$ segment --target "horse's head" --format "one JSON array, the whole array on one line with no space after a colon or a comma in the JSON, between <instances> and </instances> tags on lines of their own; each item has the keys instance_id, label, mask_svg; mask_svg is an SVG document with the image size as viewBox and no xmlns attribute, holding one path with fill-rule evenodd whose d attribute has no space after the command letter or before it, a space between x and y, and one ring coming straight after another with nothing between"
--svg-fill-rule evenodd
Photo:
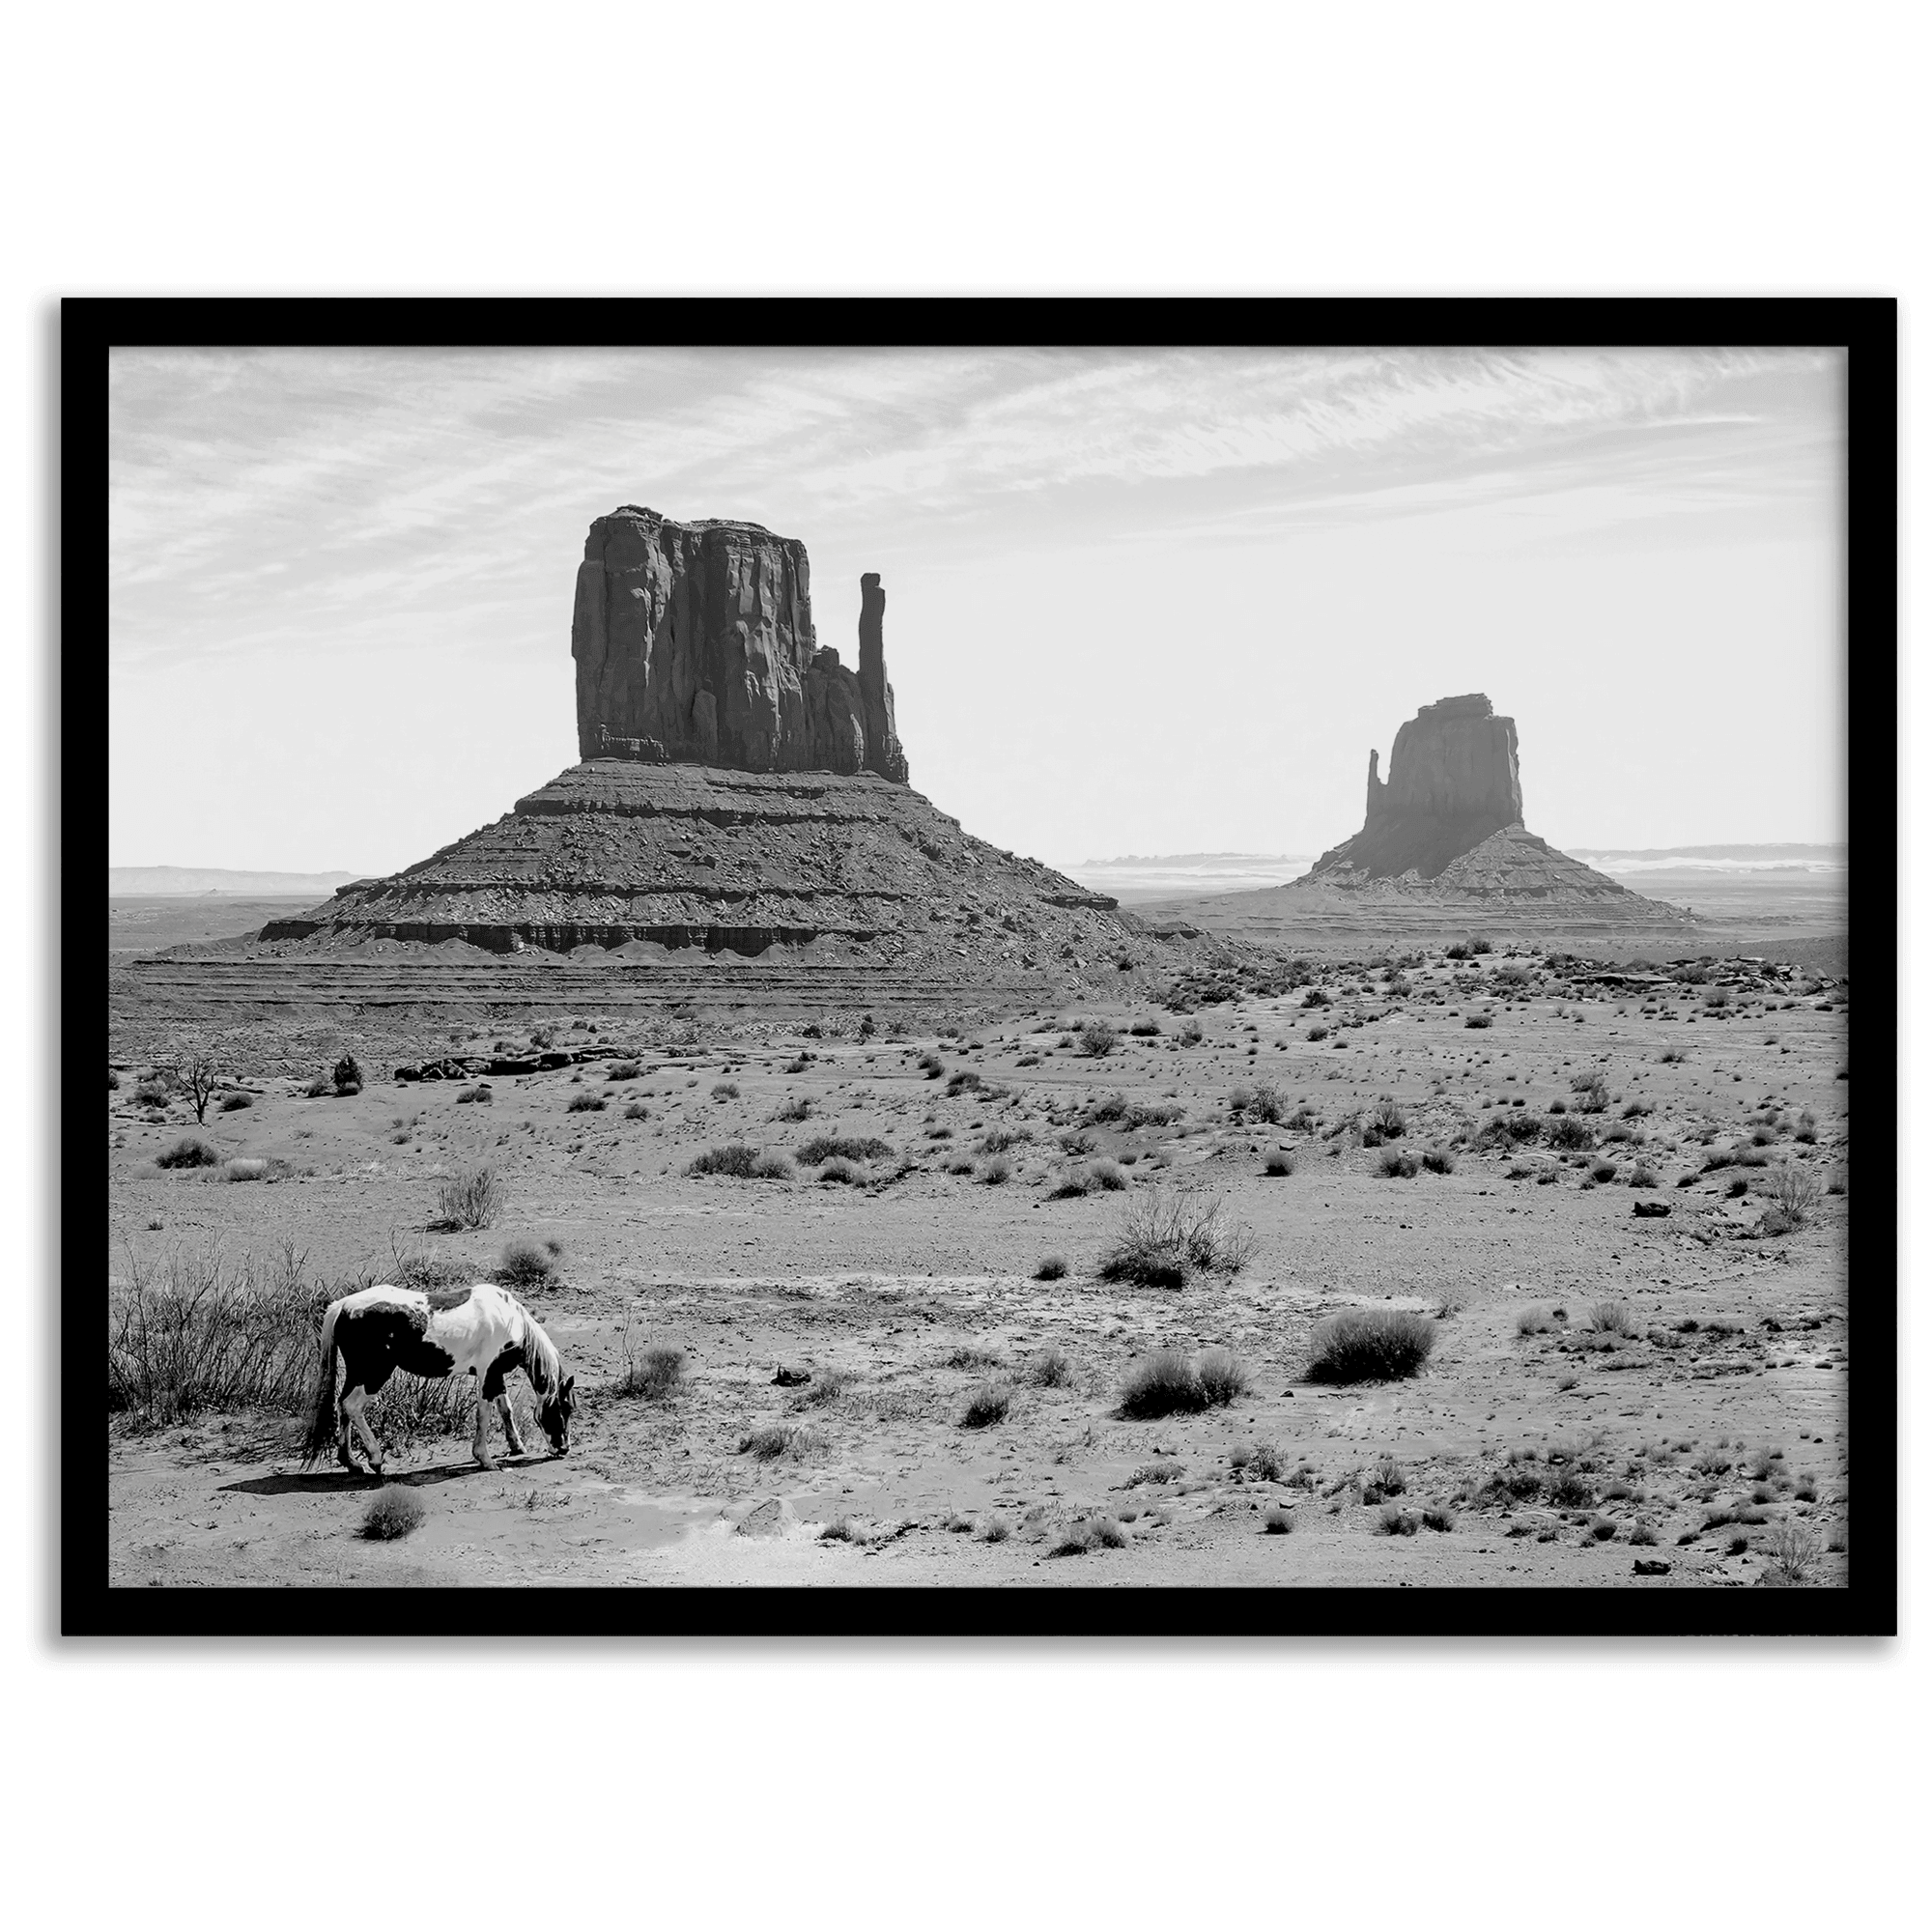
<instances>
[{"instance_id":1,"label":"horse's head","mask_svg":"<svg viewBox=\"0 0 1932 1932\"><path fill-rule=\"evenodd\" d=\"M570 1426L575 1407L574 1376L565 1378L554 1395L543 1399L539 1406L538 1419L550 1442L553 1453L559 1456L568 1454L570 1446Z\"/></svg>"}]
</instances>

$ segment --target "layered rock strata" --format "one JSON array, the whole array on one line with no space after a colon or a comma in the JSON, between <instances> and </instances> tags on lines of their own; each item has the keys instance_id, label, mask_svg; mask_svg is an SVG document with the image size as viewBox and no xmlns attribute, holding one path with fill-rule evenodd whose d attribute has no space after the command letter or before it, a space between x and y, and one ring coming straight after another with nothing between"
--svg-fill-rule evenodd
<instances>
[{"instance_id":1,"label":"layered rock strata","mask_svg":"<svg viewBox=\"0 0 1932 1932\"><path fill-rule=\"evenodd\" d=\"M687 763L750 772L869 772L902 784L910 775L897 736L883 650L884 595L876 574L863 577L857 672L815 639L806 547L753 524L717 520L681 525L640 506L627 505L592 523L578 574L572 628L580 756Z\"/></svg>"},{"instance_id":2,"label":"layered rock strata","mask_svg":"<svg viewBox=\"0 0 1932 1932\"><path fill-rule=\"evenodd\" d=\"M263 928L263 943L465 942L493 952L641 946L748 954L832 939L865 947L879 960L917 956L942 963L960 956L1026 970L1148 943L1115 902L1042 866L977 840L912 788L872 774L756 774L693 766L593 759L571 768L519 802L506 816L392 877L343 886L327 904Z\"/></svg>"}]
</instances>

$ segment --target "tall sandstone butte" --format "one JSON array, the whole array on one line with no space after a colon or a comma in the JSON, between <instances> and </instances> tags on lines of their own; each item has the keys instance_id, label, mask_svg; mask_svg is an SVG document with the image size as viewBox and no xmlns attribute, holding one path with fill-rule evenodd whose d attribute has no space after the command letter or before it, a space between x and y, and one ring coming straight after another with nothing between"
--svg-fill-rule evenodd
<instances>
[{"instance_id":1,"label":"tall sandstone butte","mask_svg":"<svg viewBox=\"0 0 1932 1932\"><path fill-rule=\"evenodd\" d=\"M572 629L580 757L691 763L750 772L871 772L899 784L910 773L897 734L883 651L884 594L876 573L862 577L859 670L843 666L836 649L818 646L810 608L810 568L804 545L749 523L721 520L677 524L647 508L629 504L592 522L578 575Z\"/></svg>"},{"instance_id":2,"label":"tall sandstone butte","mask_svg":"<svg viewBox=\"0 0 1932 1932\"><path fill-rule=\"evenodd\" d=\"M1378 776L1377 752L1370 752L1364 828L1356 837L1317 864L1320 872L1334 859L1371 877L1391 877L1414 870L1424 881L1436 877L1453 860L1507 827L1522 825L1522 805L1515 720L1495 715L1489 696L1473 693L1425 705L1399 728L1392 747L1386 782Z\"/></svg>"}]
</instances>

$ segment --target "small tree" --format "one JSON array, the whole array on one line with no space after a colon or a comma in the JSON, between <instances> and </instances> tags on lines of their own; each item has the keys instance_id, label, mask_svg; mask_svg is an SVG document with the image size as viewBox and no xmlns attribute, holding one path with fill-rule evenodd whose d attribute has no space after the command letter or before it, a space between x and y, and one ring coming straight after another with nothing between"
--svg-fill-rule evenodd
<instances>
[{"instance_id":1,"label":"small tree","mask_svg":"<svg viewBox=\"0 0 1932 1932\"><path fill-rule=\"evenodd\" d=\"M352 1054L345 1054L335 1065L332 1074L333 1085L338 1094L347 1094L359 1092L362 1084L362 1073L358 1064Z\"/></svg>"},{"instance_id":2,"label":"small tree","mask_svg":"<svg viewBox=\"0 0 1932 1932\"><path fill-rule=\"evenodd\" d=\"M168 1083L186 1097L193 1110L198 1123L205 1123L206 1109L217 1087L219 1070L213 1056L204 1047L194 1046L186 1049L159 1069Z\"/></svg>"}]
</instances>

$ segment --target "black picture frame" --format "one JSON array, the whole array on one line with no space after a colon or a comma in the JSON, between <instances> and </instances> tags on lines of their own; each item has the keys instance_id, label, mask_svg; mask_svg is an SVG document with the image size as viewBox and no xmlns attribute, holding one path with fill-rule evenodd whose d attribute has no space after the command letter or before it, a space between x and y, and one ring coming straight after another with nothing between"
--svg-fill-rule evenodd
<instances>
[{"instance_id":1,"label":"black picture frame","mask_svg":"<svg viewBox=\"0 0 1932 1932\"><path fill-rule=\"evenodd\" d=\"M100 801L93 741L101 726L88 694L106 664L107 355L126 347L838 345L1832 347L1845 351L1847 390L1846 624L1851 841L1859 856L1848 916L1862 977L1850 1058L1863 1117L1893 1119L1896 1097L1897 301L1889 298L87 298L60 304L58 352L61 1033L67 1064L101 952L98 939ZM1850 1232L1849 1583L1846 1588L1263 1589L1241 1587L468 1589L460 1617L423 1602L449 1590L109 1588L98 1370L106 1301L78 1261L99 1227L99 1157L92 1123L69 1106L62 1116L58 1296L59 1627L64 1636L270 1638L409 1635L443 1642L452 1630L557 1636L1071 1637L1889 1635L1897 1627L1896 1172L1888 1164L1861 1178Z\"/></svg>"}]
</instances>

